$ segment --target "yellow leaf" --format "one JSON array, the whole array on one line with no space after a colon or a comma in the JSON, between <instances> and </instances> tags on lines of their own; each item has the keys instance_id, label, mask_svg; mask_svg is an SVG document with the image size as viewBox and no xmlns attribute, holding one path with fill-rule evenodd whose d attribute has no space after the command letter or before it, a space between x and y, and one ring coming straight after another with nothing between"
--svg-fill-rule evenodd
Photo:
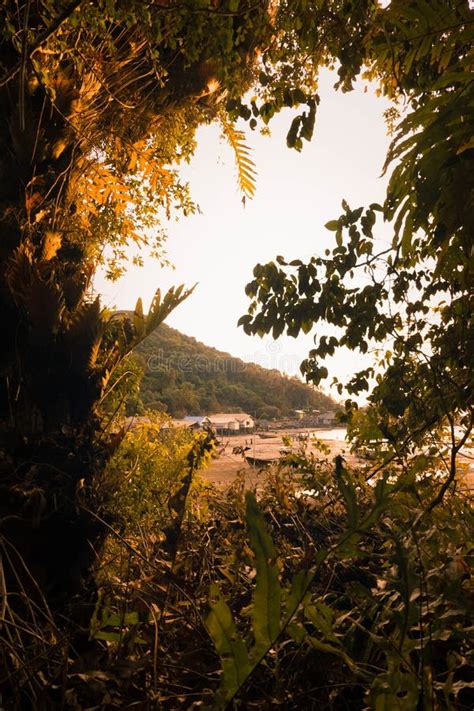
<instances>
[{"instance_id":1,"label":"yellow leaf","mask_svg":"<svg viewBox=\"0 0 474 711\"><path fill-rule=\"evenodd\" d=\"M239 186L245 198L253 198L256 186L256 175L255 164L249 157L250 151L245 142L245 134L236 128L233 123L226 118L221 117L221 124L224 136L234 151L237 169Z\"/></svg>"},{"instance_id":2,"label":"yellow leaf","mask_svg":"<svg viewBox=\"0 0 474 711\"><path fill-rule=\"evenodd\" d=\"M43 240L43 246L42 253L43 259L48 261L55 257L57 253L61 246L62 239L60 233L56 232L51 232L49 231L45 233Z\"/></svg>"},{"instance_id":3,"label":"yellow leaf","mask_svg":"<svg viewBox=\"0 0 474 711\"><path fill-rule=\"evenodd\" d=\"M132 171L136 168L138 158L137 153L134 149L130 157L128 168L131 172Z\"/></svg>"}]
</instances>

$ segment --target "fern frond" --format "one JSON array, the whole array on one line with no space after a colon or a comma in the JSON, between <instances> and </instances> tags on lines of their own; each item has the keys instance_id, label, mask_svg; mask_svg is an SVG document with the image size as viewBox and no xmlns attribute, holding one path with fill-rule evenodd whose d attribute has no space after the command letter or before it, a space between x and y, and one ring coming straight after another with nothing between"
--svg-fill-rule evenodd
<instances>
[{"instance_id":1,"label":"fern frond","mask_svg":"<svg viewBox=\"0 0 474 711\"><path fill-rule=\"evenodd\" d=\"M24 302L28 295L33 273L32 254L30 247L26 243L22 243L15 251L9 259L5 273L5 280L12 296L17 303Z\"/></svg>"},{"instance_id":2,"label":"fern frond","mask_svg":"<svg viewBox=\"0 0 474 711\"><path fill-rule=\"evenodd\" d=\"M86 372L96 365L104 330L104 324L101 315L101 309L98 297L95 301L83 303L76 311L68 326L64 336L66 345L71 355L70 362L70 366L73 371L81 374Z\"/></svg>"},{"instance_id":3,"label":"fern frond","mask_svg":"<svg viewBox=\"0 0 474 711\"><path fill-rule=\"evenodd\" d=\"M233 123L225 117L220 117L223 136L229 144L234 152L237 169L239 187L245 198L253 198L256 187L256 176L255 163L250 159L251 152L245 141L246 137L243 131L237 129Z\"/></svg>"},{"instance_id":4,"label":"fern frond","mask_svg":"<svg viewBox=\"0 0 474 711\"><path fill-rule=\"evenodd\" d=\"M47 281L42 279L35 269L31 276L28 292L25 298L25 305L27 309L30 322L32 326L35 343L45 342L50 335L58 332L61 326L63 313L65 305L62 291L53 278Z\"/></svg>"}]
</instances>

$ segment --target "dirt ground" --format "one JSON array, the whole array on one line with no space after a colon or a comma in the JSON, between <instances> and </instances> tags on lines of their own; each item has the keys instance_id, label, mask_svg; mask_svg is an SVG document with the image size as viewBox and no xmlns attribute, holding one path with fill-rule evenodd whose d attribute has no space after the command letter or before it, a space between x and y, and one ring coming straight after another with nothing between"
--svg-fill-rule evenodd
<instances>
[{"instance_id":1,"label":"dirt ground","mask_svg":"<svg viewBox=\"0 0 474 711\"><path fill-rule=\"evenodd\" d=\"M331 463L338 454L343 455L348 466L368 463L349 452L349 443L344 441L345 429L307 429L283 431L272 433L230 436L221 438L220 454L216 457L208 468L201 473L203 477L214 484L223 488L231 484L235 479L237 472L242 471L245 475L246 483L250 487L258 483L261 478L261 468L257 466L253 467L245 461L243 454L234 454L233 449L238 447L246 449L245 455L263 459L277 459L281 454L281 450L286 447L282 437L288 436L293 438L293 447L298 448L297 434L310 433L318 438L330 449L330 454L324 455ZM472 448L461 454L459 459L466 471L463 476L462 486L474 494L474 463Z\"/></svg>"}]
</instances>

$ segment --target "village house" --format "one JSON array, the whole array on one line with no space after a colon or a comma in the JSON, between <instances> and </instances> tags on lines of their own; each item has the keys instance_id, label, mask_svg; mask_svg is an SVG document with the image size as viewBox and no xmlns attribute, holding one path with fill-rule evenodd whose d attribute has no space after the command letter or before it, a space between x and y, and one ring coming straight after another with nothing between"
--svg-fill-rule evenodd
<instances>
[{"instance_id":1,"label":"village house","mask_svg":"<svg viewBox=\"0 0 474 711\"><path fill-rule=\"evenodd\" d=\"M255 423L252 417L245 413L219 413L206 417L211 427L219 433L230 433L247 432L254 431Z\"/></svg>"},{"instance_id":2,"label":"village house","mask_svg":"<svg viewBox=\"0 0 474 711\"><path fill-rule=\"evenodd\" d=\"M327 412L323 412L318 415L317 419L318 425L329 426L336 424L336 419L334 411L329 411Z\"/></svg>"}]
</instances>

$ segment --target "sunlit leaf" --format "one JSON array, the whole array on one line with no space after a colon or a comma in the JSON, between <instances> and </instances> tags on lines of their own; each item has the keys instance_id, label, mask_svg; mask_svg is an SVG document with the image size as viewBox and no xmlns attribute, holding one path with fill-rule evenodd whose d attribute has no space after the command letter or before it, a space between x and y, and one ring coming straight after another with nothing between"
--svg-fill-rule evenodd
<instances>
[{"instance_id":1,"label":"sunlit leaf","mask_svg":"<svg viewBox=\"0 0 474 711\"><path fill-rule=\"evenodd\" d=\"M257 651L270 647L278 635L280 628L280 617L281 591L277 561L277 553L273 543L266 529L263 516L253 493L247 491L246 498L246 518L249 529L251 545L256 557L256 583L252 611L252 624Z\"/></svg>"}]
</instances>

